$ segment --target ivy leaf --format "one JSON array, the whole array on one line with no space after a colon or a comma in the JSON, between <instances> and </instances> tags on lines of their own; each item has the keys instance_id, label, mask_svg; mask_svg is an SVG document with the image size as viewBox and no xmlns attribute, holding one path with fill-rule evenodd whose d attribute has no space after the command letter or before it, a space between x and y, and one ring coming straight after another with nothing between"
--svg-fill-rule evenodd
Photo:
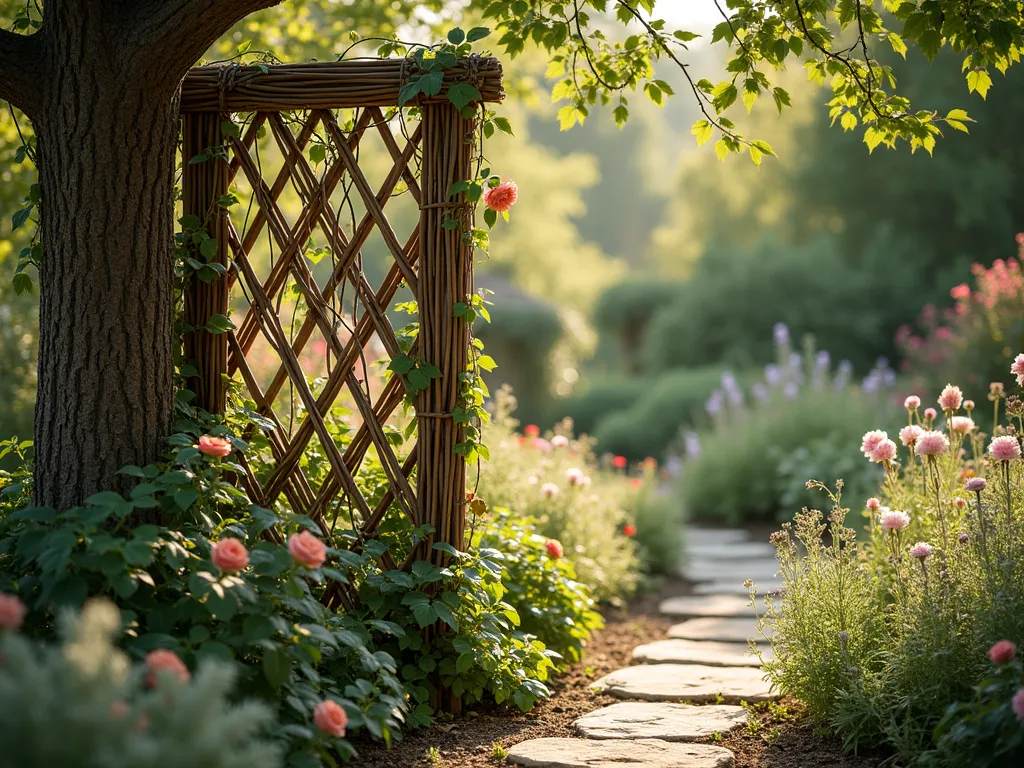
<instances>
[{"instance_id":1,"label":"ivy leaf","mask_svg":"<svg viewBox=\"0 0 1024 768\"><path fill-rule=\"evenodd\" d=\"M429 96L437 95L442 89L444 81L444 76L442 72L431 72L424 75L419 81L420 90L425 94Z\"/></svg>"},{"instance_id":2,"label":"ivy leaf","mask_svg":"<svg viewBox=\"0 0 1024 768\"><path fill-rule=\"evenodd\" d=\"M490 35L491 31L488 27L474 27L466 34L466 42L473 43Z\"/></svg>"},{"instance_id":3,"label":"ivy leaf","mask_svg":"<svg viewBox=\"0 0 1024 768\"><path fill-rule=\"evenodd\" d=\"M31 276L23 272L15 274L13 278L13 288L16 295L21 295L24 293L33 294L33 282Z\"/></svg>"},{"instance_id":4,"label":"ivy leaf","mask_svg":"<svg viewBox=\"0 0 1024 768\"><path fill-rule=\"evenodd\" d=\"M28 221L34 206L31 205L15 212L12 217L12 231L16 230L23 226Z\"/></svg>"},{"instance_id":5,"label":"ivy leaf","mask_svg":"<svg viewBox=\"0 0 1024 768\"><path fill-rule=\"evenodd\" d=\"M448 41L454 45L458 45L466 39L466 34L461 28L457 27L449 31L447 35Z\"/></svg>"},{"instance_id":6,"label":"ivy leaf","mask_svg":"<svg viewBox=\"0 0 1024 768\"><path fill-rule=\"evenodd\" d=\"M413 358L407 355L397 355L392 360L387 369L404 376L414 369L416 362Z\"/></svg>"},{"instance_id":7,"label":"ivy leaf","mask_svg":"<svg viewBox=\"0 0 1024 768\"><path fill-rule=\"evenodd\" d=\"M204 328L211 334L220 334L236 328L229 318L222 314L217 313L211 316Z\"/></svg>"},{"instance_id":8,"label":"ivy leaf","mask_svg":"<svg viewBox=\"0 0 1024 768\"><path fill-rule=\"evenodd\" d=\"M218 251L218 240L211 238L203 241L199 249L201 254L208 260L216 258Z\"/></svg>"},{"instance_id":9,"label":"ivy leaf","mask_svg":"<svg viewBox=\"0 0 1024 768\"><path fill-rule=\"evenodd\" d=\"M456 83L449 87L447 94L449 100L457 109L461 110L473 102L481 100L481 94L475 86L467 83Z\"/></svg>"},{"instance_id":10,"label":"ivy leaf","mask_svg":"<svg viewBox=\"0 0 1024 768\"><path fill-rule=\"evenodd\" d=\"M309 155L310 161L316 164L323 162L326 156L326 147L322 144L315 144L309 148Z\"/></svg>"}]
</instances>

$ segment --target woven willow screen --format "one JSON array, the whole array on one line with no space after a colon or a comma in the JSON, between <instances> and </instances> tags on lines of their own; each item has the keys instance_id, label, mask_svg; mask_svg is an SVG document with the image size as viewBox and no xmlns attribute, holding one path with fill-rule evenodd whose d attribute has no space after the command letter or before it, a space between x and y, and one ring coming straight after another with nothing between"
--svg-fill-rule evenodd
<instances>
[{"instance_id":1,"label":"woven willow screen","mask_svg":"<svg viewBox=\"0 0 1024 768\"><path fill-rule=\"evenodd\" d=\"M261 474L249 469L242 481L254 501L268 507L283 495L293 511L311 516L327 532L325 510L342 499L363 536L371 536L391 510L399 509L417 526L430 524L435 541L464 546L466 462L452 450L463 437L451 415L458 398L458 376L466 370L469 328L452 310L473 291L472 248L457 230L443 227L444 220L466 204L448 195L453 183L471 177L474 125L442 93L404 105L419 108L419 120L407 120L397 106L408 66L399 59L260 67L197 68L183 84L183 209L201 220L217 247L214 260L226 268L211 282L193 279L185 291L185 323L202 330L217 315L230 315L235 329L222 334L198 330L186 335L185 357L195 361L198 374L190 381L200 406L215 413L225 411L224 373L239 379L263 418L274 424L267 433L273 460ZM435 365L441 374L415 395L416 442L401 460L388 438L389 425L406 394L405 376L394 375L372 393L364 380L368 358L388 359L402 352L388 313L400 296L410 296L418 303L419 333L409 354ZM473 58L446 72L444 86L470 81L486 102L502 99L501 68L495 59ZM357 486L355 475L371 448L380 460L388 485L383 497L371 504ZM340 441L325 417L342 396L353 409L353 431ZM400 193L415 204L416 215L405 231L398 231L388 210ZM389 264L374 283L363 269L363 253L372 239ZM401 564L382 554L384 566L392 570L420 558L444 559L426 540ZM314 269L306 249L314 239L330 247L330 270ZM312 386L302 363L311 356L332 361ZM303 468L309 450L325 458L330 470L313 478ZM374 142L375 182L359 160ZM226 118L245 112L241 130L224 130ZM231 214L222 204L229 192L243 198ZM299 320L287 309L293 296L304 308ZM270 375L258 375L254 358L265 368L270 354ZM298 414L277 412L298 400Z\"/></svg>"}]
</instances>

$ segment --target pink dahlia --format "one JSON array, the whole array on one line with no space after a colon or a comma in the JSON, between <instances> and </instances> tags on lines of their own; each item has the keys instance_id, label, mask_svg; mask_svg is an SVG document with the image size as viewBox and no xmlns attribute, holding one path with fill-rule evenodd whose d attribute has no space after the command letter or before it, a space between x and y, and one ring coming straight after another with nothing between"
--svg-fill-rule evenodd
<instances>
[{"instance_id":1,"label":"pink dahlia","mask_svg":"<svg viewBox=\"0 0 1024 768\"><path fill-rule=\"evenodd\" d=\"M1024 688L1019 688L1011 700L1013 710L1019 721L1024 722Z\"/></svg>"},{"instance_id":2,"label":"pink dahlia","mask_svg":"<svg viewBox=\"0 0 1024 768\"><path fill-rule=\"evenodd\" d=\"M985 478L975 477L967 480L965 484L965 489L972 492L981 492L986 488L987 482Z\"/></svg>"},{"instance_id":3,"label":"pink dahlia","mask_svg":"<svg viewBox=\"0 0 1024 768\"><path fill-rule=\"evenodd\" d=\"M923 542L919 542L910 548L909 553L912 557L923 561L932 555L933 551L930 544Z\"/></svg>"},{"instance_id":4,"label":"pink dahlia","mask_svg":"<svg viewBox=\"0 0 1024 768\"><path fill-rule=\"evenodd\" d=\"M878 443L871 452L869 457L872 462L879 463L883 463L891 461L896 457L897 451L897 446L892 440L887 439Z\"/></svg>"},{"instance_id":5,"label":"pink dahlia","mask_svg":"<svg viewBox=\"0 0 1024 768\"><path fill-rule=\"evenodd\" d=\"M913 448L918 438L925 432L919 425L909 425L900 429L899 436L902 444L907 447Z\"/></svg>"},{"instance_id":6,"label":"pink dahlia","mask_svg":"<svg viewBox=\"0 0 1024 768\"><path fill-rule=\"evenodd\" d=\"M909 526L911 519L909 514L903 511L893 510L883 507L880 512L878 519L881 527L886 530L895 531L901 530Z\"/></svg>"},{"instance_id":7,"label":"pink dahlia","mask_svg":"<svg viewBox=\"0 0 1024 768\"><path fill-rule=\"evenodd\" d=\"M912 411L916 410L921 405L921 400L919 396L913 395L909 395L905 400L904 405L907 410Z\"/></svg>"},{"instance_id":8,"label":"pink dahlia","mask_svg":"<svg viewBox=\"0 0 1024 768\"><path fill-rule=\"evenodd\" d=\"M1018 386L1024 386L1024 353L1016 355L1010 369L1011 373L1015 375Z\"/></svg>"},{"instance_id":9,"label":"pink dahlia","mask_svg":"<svg viewBox=\"0 0 1024 768\"><path fill-rule=\"evenodd\" d=\"M965 435L971 432L975 429L975 423L972 418L967 417L955 416L950 420L950 430L955 433L962 435Z\"/></svg>"},{"instance_id":10,"label":"pink dahlia","mask_svg":"<svg viewBox=\"0 0 1024 768\"><path fill-rule=\"evenodd\" d=\"M1022 457L1020 444L1017 438L1009 435L994 438L989 445L988 449L992 459L1000 461L1006 461Z\"/></svg>"},{"instance_id":11,"label":"pink dahlia","mask_svg":"<svg viewBox=\"0 0 1024 768\"><path fill-rule=\"evenodd\" d=\"M872 453L878 445L880 443L888 439L887 432L880 430L873 430L865 434L862 439L861 449L865 457L870 459Z\"/></svg>"},{"instance_id":12,"label":"pink dahlia","mask_svg":"<svg viewBox=\"0 0 1024 768\"><path fill-rule=\"evenodd\" d=\"M941 393L938 399L938 403L944 411L956 411L961 407L963 400L963 395L960 388L948 383Z\"/></svg>"},{"instance_id":13,"label":"pink dahlia","mask_svg":"<svg viewBox=\"0 0 1024 768\"><path fill-rule=\"evenodd\" d=\"M949 448L949 441L944 433L936 431L924 431L918 438L915 447L915 454L922 457L935 455L945 453Z\"/></svg>"},{"instance_id":14,"label":"pink dahlia","mask_svg":"<svg viewBox=\"0 0 1024 768\"><path fill-rule=\"evenodd\" d=\"M987 654L990 661L994 664L1004 664L1010 662L1015 657L1016 651L1016 647L1014 643L1008 640L1000 640L991 647Z\"/></svg>"},{"instance_id":15,"label":"pink dahlia","mask_svg":"<svg viewBox=\"0 0 1024 768\"><path fill-rule=\"evenodd\" d=\"M879 498L872 497L867 500L866 504L866 508L872 511L877 511L881 508L881 504Z\"/></svg>"},{"instance_id":16,"label":"pink dahlia","mask_svg":"<svg viewBox=\"0 0 1024 768\"><path fill-rule=\"evenodd\" d=\"M937 416L937 411L933 408L927 408L924 413L925 419L928 421L933 421Z\"/></svg>"},{"instance_id":17,"label":"pink dahlia","mask_svg":"<svg viewBox=\"0 0 1024 768\"><path fill-rule=\"evenodd\" d=\"M487 189L483 195L483 201L486 206L491 209L500 212L507 212L518 199L518 188L514 181L509 181Z\"/></svg>"}]
</instances>

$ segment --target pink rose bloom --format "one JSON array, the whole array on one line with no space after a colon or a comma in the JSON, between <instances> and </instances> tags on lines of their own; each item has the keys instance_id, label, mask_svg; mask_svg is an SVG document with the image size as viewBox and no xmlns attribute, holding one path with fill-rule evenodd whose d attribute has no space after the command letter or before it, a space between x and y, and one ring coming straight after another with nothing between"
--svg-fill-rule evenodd
<instances>
[{"instance_id":1,"label":"pink rose bloom","mask_svg":"<svg viewBox=\"0 0 1024 768\"><path fill-rule=\"evenodd\" d=\"M962 435L965 435L971 432L975 429L975 422L969 417L954 416L950 422L950 430L955 433Z\"/></svg>"},{"instance_id":2,"label":"pink rose bloom","mask_svg":"<svg viewBox=\"0 0 1024 768\"><path fill-rule=\"evenodd\" d=\"M871 452L870 457L871 461L878 463L883 463L892 461L896 457L897 451L897 446L892 440L887 439L878 443Z\"/></svg>"},{"instance_id":3,"label":"pink rose bloom","mask_svg":"<svg viewBox=\"0 0 1024 768\"><path fill-rule=\"evenodd\" d=\"M1024 353L1016 355L1010 369L1011 373L1015 375L1018 386L1024 386Z\"/></svg>"},{"instance_id":4,"label":"pink rose bloom","mask_svg":"<svg viewBox=\"0 0 1024 768\"><path fill-rule=\"evenodd\" d=\"M927 408L924 413L926 421L933 421L937 416L937 411L933 408Z\"/></svg>"},{"instance_id":5,"label":"pink rose bloom","mask_svg":"<svg viewBox=\"0 0 1024 768\"><path fill-rule=\"evenodd\" d=\"M518 199L518 188L514 181L509 181L499 184L498 186L486 189L483 195L483 201L486 206L491 209L500 212L507 212Z\"/></svg>"},{"instance_id":6,"label":"pink rose bloom","mask_svg":"<svg viewBox=\"0 0 1024 768\"><path fill-rule=\"evenodd\" d=\"M548 539L544 545L549 556L555 559L563 558L564 554L563 547L559 541L552 539Z\"/></svg>"},{"instance_id":7,"label":"pink rose bloom","mask_svg":"<svg viewBox=\"0 0 1024 768\"><path fill-rule=\"evenodd\" d=\"M543 484L540 489L541 493L547 498L551 498L558 494L559 489L557 485L553 483L549 482Z\"/></svg>"},{"instance_id":8,"label":"pink rose bloom","mask_svg":"<svg viewBox=\"0 0 1024 768\"><path fill-rule=\"evenodd\" d=\"M993 439L988 448L990 455L994 460L1005 461L1020 458L1021 454L1020 444L1017 438L1012 436L1001 436Z\"/></svg>"},{"instance_id":9,"label":"pink rose bloom","mask_svg":"<svg viewBox=\"0 0 1024 768\"><path fill-rule=\"evenodd\" d=\"M1020 722L1024 723L1024 688L1019 688L1011 700L1013 710Z\"/></svg>"},{"instance_id":10,"label":"pink rose bloom","mask_svg":"<svg viewBox=\"0 0 1024 768\"><path fill-rule=\"evenodd\" d=\"M963 395L960 388L948 383L941 393L938 399L938 403L944 411L956 411L961 407L963 400Z\"/></svg>"},{"instance_id":11,"label":"pink rose bloom","mask_svg":"<svg viewBox=\"0 0 1024 768\"><path fill-rule=\"evenodd\" d=\"M987 482L985 478L975 477L967 480L965 484L965 489L972 492L981 492L986 488Z\"/></svg>"},{"instance_id":12,"label":"pink rose bloom","mask_svg":"<svg viewBox=\"0 0 1024 768\"><path fill-rule=\"evenodd\" d=\"M341 738L345 736L348 719L344 709L338 704L331 700L324 700L315 707L313 720L317 728L324 733L337 738Z\"/></svg>"},{"instance_id":13,"label":"pink rose bloom","mask_svg":"<svg viewBox=\"0 0 1024 768\"><path fill-rule=\"evenodd\" d=\"M930 456L945 453L949 448L949 443L948 439L944 433L936 431L925 431L918 437L915 447L915 454L920 457Z\"/></svg>"},{"instance_id":14,"label":"pink rose bloom","mask_svg":"<svg viewBox=\"0 0 1024 768\"><path fill-rule=\"evenodd\" d=\"M879 498L872 497L867 500L866 504L866 508L872 511L877 511L881 508L881 504Z\"/></svg>"},{"instance_id":15,"label":"pink rose bloom","mask_svg":"<svg viewBox=\"0 0 1024 768\"><path fill-rule=\"evenodd\" d=\"M907 447L913 448L917 440L924 431L919 425L909 425L900 429L899 436L902 444Z\"/></svg>"},{"instance_id":16,"label":"pink rose bloom","mask_svg":"<svg viewBox=\"0 0 1024 768\"><path fill-rule=\"evenodd\" d=\"M909 514L902 511L892 510L883 507L878 517L880 526L885 530L896 531L901 530L909 526L911 519Z\"/></svg>"},{"instance_id":17,"label":"pink rose bloom","mask_svg":"<svg viewBox=\"0 0 1024 768\"><path fill-rule=\"evenodd\" d=\"M220 457L225 457L231 453L232 449L230 442L227 439L208 435L204 435L200 437L197 449L202 453L209 456Z\"/></svg>"},{"instance_id":18,"label":"pink rose bloom","mask_svg":"<svg viewBox=\"0 0 1024 768\"><path fill-rule=\"evenodd\" d=\"M990 661L994 664L1004 664L1010 662L1015 657L1016 647L1014 643L1008 640L1002 640L995 643L990 649L987 654Z\"/></svg>"},{"instance_id":19,"label":"pink rose bloom","mask_svg":"<svg viewBox=\"0 0 1024 768\"><path fill-rule=\"evenodd\" d=\"M177 654L167 649L158 649L150 652L144 660L149 671L145 679L145 685L149 688L156 687L159 680L159 673L166 672L175 677L181 682L187 682L191 676L187 667Z\"/></svg>"},{"instance_id":20,"label":"pink rose bloom","mask_svg":"<svg viewBox=\"0 0 1024 768\"><path fill-rule=\"evenodd\" d=\"M249 566L249 553L242 542L234 538L224 538L211 546L211 559L214 565L223 573L237 573Z\"/></svg>"},{"instance_id":21,"label":"pink rose bloom","mask_svg":"<svg viewBox=\"0 0 1024 768\"><path fill-rule=\"evenodd\" d=\"M15 595L0 593L0 630L17 630L22 626L26 612L26 608L22 601Z\"/></svg>"},{"instance_id":22,"label":"pink rose bloom","mask_svg":"<svg viewBox=\"0 0 1024 768\"><path fill-rule=\"evenodd\" d=\"M910 548L909 553L912 557L923 561L932 555L933 551L930 544L923 542L919 542Z\"/></svg>"},{"instance_id":23,"label":"pink rose bloom","mask_svg":"<svg viewBox=\"0 0 1024 768\"><path fill-rule=\"evenodd\" d=\"M578 468L575 467L567 469L566 474L567 480L570 486L581 485L584 477L583 471Z\"/></svg>"},{"instance_id":24,"label":"pink rose bloom","mask_svg":"<svg viewBox=\"0 0 1024 768\"><path fill-rule=\"evenodd\" d=\"M921 400L919 396L913 395L909 395L905 400L904 405L906 409L912 411L917 409L921 405Z\"/></svg>"},{"instance_id":25,"label":"pink rose bloom","mask_svg":"<svg viewBox=\"0 0 1024 768\"><path fill-rule=\"evenodd\" d=\"M551 438L550 445L555 448L564 448L568 446L569 442L568 438L562 435L556 435Z\"/></svg>"},{"instance_id":26,"label":"pink rose bloom","mask_svg":"<svg viewBox=\"0 0 1024 768\"><path fill-rule=\"evenodd\" d=\"M326 546L320 539L308 531L304 530L289 537L288 542L288 549L294 560L305 567L312 569L319 568L326 559Z\"/></svg>"},{"instance_id":27,"label":"pink rose bloom","mask_svg":"<svg viewBox=\"0 0 1024 768\"><path fill-rule=\"evenodd\" d=\"M861 449L865 457L870 459L872 453L879 443L888 439L887 433L881 430L875 430L867 433L863 436L862 441Z\"/></svg>"}]
</instances>

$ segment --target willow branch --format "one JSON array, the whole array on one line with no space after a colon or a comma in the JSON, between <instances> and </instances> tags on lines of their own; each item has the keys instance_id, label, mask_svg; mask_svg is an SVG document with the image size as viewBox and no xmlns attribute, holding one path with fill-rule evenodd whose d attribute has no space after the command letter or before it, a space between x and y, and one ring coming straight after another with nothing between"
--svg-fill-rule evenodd
<instances>
[{"instance_id":1,"label":"willow branch","mask_svg":"<svg viewBox=\"0 0 1024 768\"><path fill-rule=\"evenodd\" d=\"M41 78L42 47L39 34L23 35L0 29L0 100L7 101L31 116L38 104L38 96Z\"/></svg>"}]
</instances>

